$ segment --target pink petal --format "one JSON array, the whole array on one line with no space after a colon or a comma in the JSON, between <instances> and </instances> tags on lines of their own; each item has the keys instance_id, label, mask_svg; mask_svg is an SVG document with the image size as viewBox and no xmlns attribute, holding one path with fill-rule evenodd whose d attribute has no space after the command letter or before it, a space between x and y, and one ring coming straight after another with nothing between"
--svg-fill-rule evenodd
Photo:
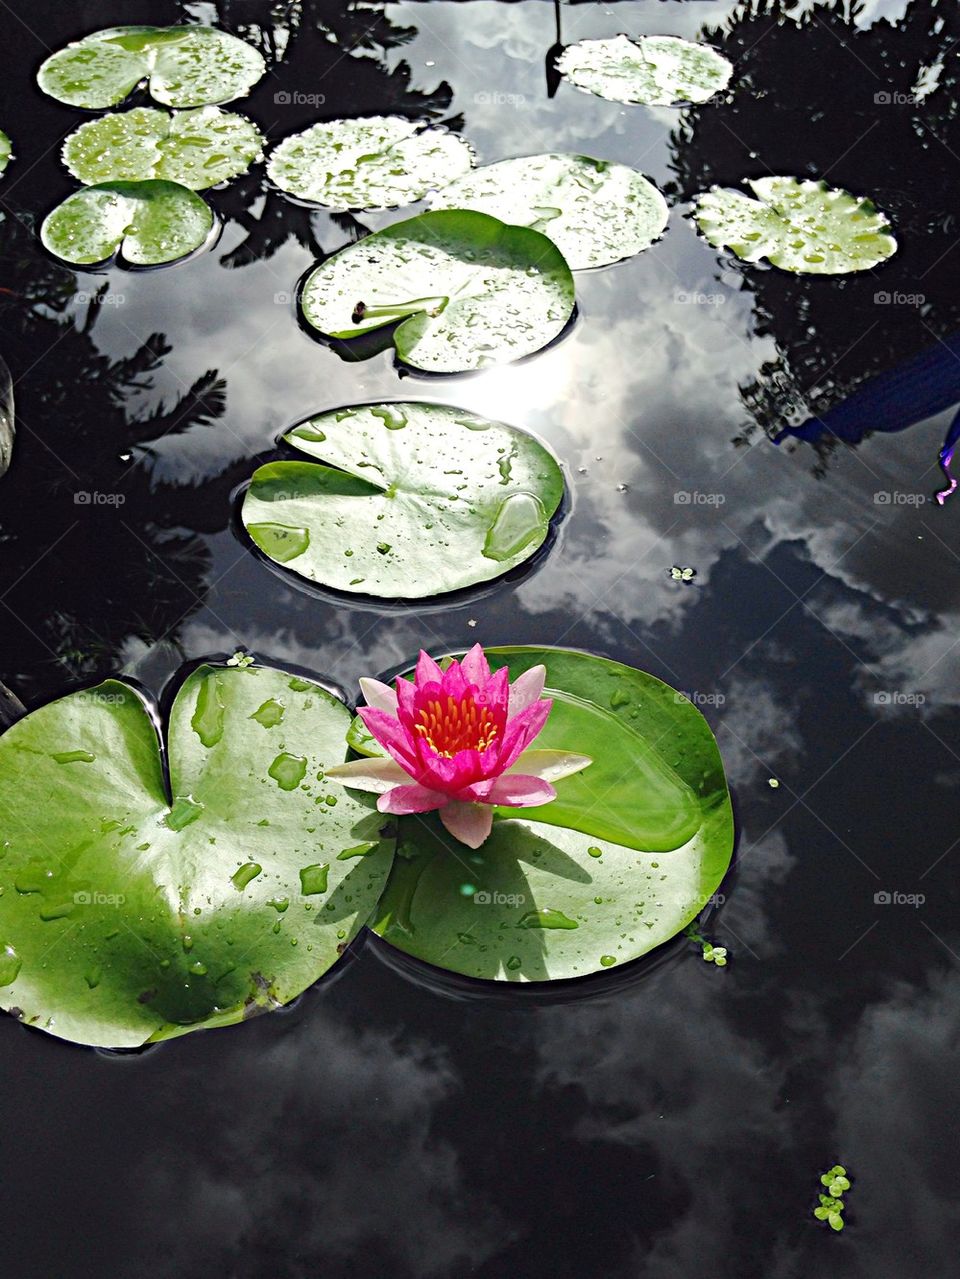
<instances>
[{"instance_id":1,"label":"pink petal","mask_svg":"<svg viewBox=\"0 0 960 1279\"><path fill-rule=\"evenodd\" d=\"M477 643L469 651L462 660L461 667L467 680L482 689L484 685L490 678L490 668L481 645Z\"/></svg>"},{"instance_id":2,"label":"pink petal","mask_svg":"<svg viewBox=\"0 0 960 1279\"><path fill-rule=\"evenodd\" d=\"M507 722L499 763L501 770L506 770L512 765L529 744L542 730L553 704L551 699L541 699L527 707Z\"/></svg>"},{"instance_id":3,"label":"pink petal","mask_svg":"<svg viewBox=\"0 0 960 1279\"><path fill-rule=\"evenodd\" d=\"M357 713L373 736L401 765L408 769L417 767L416 747L409 734L396 718L379 709L371 707L360 707Z\"/></svg>"},{"instance_id":4,"label":"pink petal","mask_svg":"<svg viewBox=\"0 0 960 1279\"><path fill-rule=\"evenodd\" d=\"M361 678L359 684L367 706L375 708L395 716L397 713L398 701L396 692L383 682L372 678Z\"/></svg>"},{"instance_id":5,"label":"pink petal","mask_svg":"<svg viewBox=\"0 0 960 1279\"><path fill-rule=\"evenodd\" d=\"M472 848L477 848L486 840L492 828L493 812L489 806L471 803L452 802L441 808L439 814L442 824L454 838Z\"/></svg>"},{"instance_id":6,"label":"pink petal","mask_svg":"<svg viewBox=\"0 0 960 1279\"><path fill-rule=\"evenodd\" d=\"M523 774L540 778L546 781L553 782L581 771L593 762L592 757L561 750L534 748L523 752L507 772L511 774Z\"/></svg>"},{"instance_id":7,"label":"pink petal","mask_svg":"<svg viewBox=\"0 0 960 1279\"><path fill-rule=\"evenodd\" d=\"M453 660L443 673L442 686L442 697L451 696L458 702L470 688L471 684L458 661Z\"/></svg>"},{"instance_id":8,"label":"pink petal","mask_svg":"<svg viewBox=\"0 0 960 1279\"><path fill-rule=\"evenodd\" d=\"M496 715L499 723L505 724L507 717L507 711L509 695L509 670L504 666L498 670L487 682L483 689L479 691L476 700L478 705L489 707Z\"/></svg>"},{"instance_id":9,"label":"pink petal","mask_svg":"<svg viewBox=\"0 0 960 1279\"><path fill-rule=\"evenodd\" d=\"M421 648L416 668L414 683L418 688L430 682L442 683L443 673L439 665Z\"/></svg>"},{"instance_id":10,"label":"pink petal","mask_svg":"<svg viewBox=\"0 0 960 1279\"><path fill-rule=\"evenodd\" d=\"M531 668L519 676L510 688L509 703L509 714L511 718L518 714L528 706L538 701L542 694L546 676L546 668L542 664Z\"/></svg>"},{"instance_id":11,"label":"pink petal","mask_svg":"<svg viewBox=\"0 0 960 1279\"><path fill-rule=\"evenodd\" d=\"M516 807L535 806L549 802L556 797L556 791L551 784L535 776L519 774L509 774L498 778L490 789L487 803Z\"/></svg>"},{"instance_id":12,"label":"pink petal","mask_svg":"<svg viewBox=\"0 0 960 1279\"><path fill-rule=\"evenodd\" d=\"M409 774L393 759L382 759L369 758L341 764L325 770L325 776L336 780L349 788L377 793L382 793L394 787L409 782Z\"/></svg>"},{"instance_id":13,"label":"pink petal","mask_svg":"<svg viewBox=\"0 0 960 1279\"><path fill-rule=\"evenodd\" d=\"M448 803L448 796L417 784L399 785L380 795L377 805L378 811L400 815L431 811L442 807Z\"/></svg>"}]
</instances>

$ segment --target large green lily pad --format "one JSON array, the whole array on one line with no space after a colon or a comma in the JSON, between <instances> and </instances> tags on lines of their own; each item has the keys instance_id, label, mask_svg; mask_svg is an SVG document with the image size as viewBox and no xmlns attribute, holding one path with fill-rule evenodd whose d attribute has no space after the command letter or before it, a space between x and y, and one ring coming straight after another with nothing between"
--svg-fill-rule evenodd
<instances>
[{"instance_id":1,"label":"large green lily pad","mask_svg":"<svg viewBox=\"0 0 960 1279\"><path fill-rule=\"evenodd\" d=\"M106 262L119 252L126 263L136 266L161 265L181 258L201 247L211 235L214 225L214 213L201 197L177 183L159 180L139 182L118 182L88 187L73 194L47 216L41 227L41 241L50 252L75 265L94 265Z\"/></svg>"},{"instance_id":2,"label":"large green lily pad","mask_svg":"<svg viewBox=\"0 0 960 1279\"><path fill-rule=\"evenodd\" d=\"M680 103L702 103L727 87L733 71L731 63L711 47L670 36L642 36L635 40L621 34L611 38L583 40L566 48L557 61L558 71L579 89L615 102L650 105L670 105Z\"/></svg>"},{"instance_id":3,"label":"large green lily pad","mask_svg":"<svg viewBox=\"0 0 960 1279\"><path fill-rule=\"evenodd\" d=\"M547 237L532 229L509 225L480 212L447 210L424 213L371 235L331 256L308 275L302 287L301 304L305 320L327 338L348 339L394 324L393 341L399 358L415 368L435 372L467 371L521 358L542 348L562 332L574 310L574 286L571 270L558 248Z\"/></svg>"},{"instance_id":4,"label":"large green lily pad","mask_svg":"<svg viewBox=\"0 0 960 1279\"><path fill-rule=\"evenodd\" d=\"M127 1048L244 1018L290 1001L329 969L372 911L388 874L393 844L379 835L384 819L348 794L321 781L324 768L343 759L349 711L319 685L272 668L233 668L204 665L186 679L172 706L167 737L168 790L152 711L132 687L115 680L53 702L21 719L0 738L0 1004L26 1022L76 1042Z\"/></svg>"},{"instance_id":5,"label":"large green lily pad","mask_svg":"<svg viewBox=\"0 0 960 1279\"><path fill-rule=\"evenodd\" d=\"M415 402L357 405L317 415L287 432L283 441L317 461L275 461L256 470L244 499L241 517L252 539L270 559L318 584L339 590L391 598L421 598L467 587L498 576L529 559L544 540L564 492L563 476L555 459L535 438L517 429L448 406Z\"/></svg>"},{"instance_id":6,"label":"large green lily pad","mask_svg":"<svg viewBox=\"0 0 960 1279\"><path fill-rule=\"evenodd\" d=\"M716 248L728 247L741 259L752 263L764 258L783 270L811 274L839 274L870 269L894 254L898 246L885 215L869 200L818 181L778 176L747 180L755 199L735 190L714 188L696 198L695 216L702 236Z\"/></svg>"},{"instance_id":7,"label":"large green lily pad","mask_svg":"<svg viewBox=\"0 0 960 1279\"><path fill-rule=\"evenodd\" d=\"M433 200L436 207L473 209L496 217L504 222L529 226L550 236L573 270L601 266L627 258L649 247L663 232L668 219L668 206L658 189L639 172L621 164L580 155L547 153L504 160L484 166L444 187Z\"/></svg>"},{"instance_id":8,"label":"large green lily pad","mask_svg":"<svg viewBox=\"0 0 960 1279\"><path fill-rule=\"evenodd\" d=\"M575 749L594 756L590 769L556 783L557 799L539 808L499 810L490 838L475 853L451 839L433 815L400 819L398 855L376 917L375 930L397 948L441 967L473 977L533 981L580 976L637 958L681 931L701 911L724 877L734 848L732 809L717 745L706 721L688 700L647 673L570 649L487 649L492 668L508 664L513 678L542 661L547 667L547 692L555 706L536 747Z\"/></svg>"},{"instance_id":9,"label":"large green lily pad","mask_svg":"<svg viewBox=\"0 0 960 1279\"><path fill-rule=\"evenodd\" d=\"M137 108L84 123L65 140L62 155L65 165L75 177L86 185L156 179L172 181L197 192L242 174L260 157L263 138L256 126L242 116L209 106L170 114L152 108Z\"/></svg>"},{"instance_id":10,"label":"large green lily pad","mask_svg":"<svg viewBox=\"0 0 960 1279\"><path fill-rule=\"evenodd\" d=\"M448 130L392 115L325 121L283 140L274 150L268 162L268 176L282 190L304 200L339 211L387 209L414 202L472 167L472 150L463 138Z\"/></svg>"},{"instance_id":11,"label":"large green lily pad","mask_svg":"<svg viewBox=\"0 0 960 1279\"><path fill-rule=\"evenodd\" d=\"M171 107L190 107L228 102L247 93L266 71L263 56L248 43L217 29L201 26L152 27L133 26L105 29L72 43L45 60L36 74L40 88L58 100L79 108L100 109L119 104L146 78L151 95L156 101Z\"/></svg>"}]
</instances>

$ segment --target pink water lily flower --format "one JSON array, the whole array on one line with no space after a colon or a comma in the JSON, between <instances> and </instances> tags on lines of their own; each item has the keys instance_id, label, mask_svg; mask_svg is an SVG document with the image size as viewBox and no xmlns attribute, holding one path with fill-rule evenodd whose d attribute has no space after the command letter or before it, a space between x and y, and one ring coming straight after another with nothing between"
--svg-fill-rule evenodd
<instances>
[{"instance_id":1,"label":"pink water lily flower","mask_svg":"<svg viewBox=\"0 0 960 1279\"><path fill-rule=\"evenodd\" d=\"M413 682L398 677L395 689L373 678L359 681L367 704L358 712L368 730L392 758L363 759L327 769L325 774L349 787L379 793L378 810L399 815L437 810L447 832L471 848L478 848L491 832L494 806L521 807L543 805L556 797L551 782L582 770L592 762L589 756L553 749L526 749L542 730L553 703L542 696L546 672L542 664L529 669L511 685L505 666L492 675L481 645L476 644L461 661L452 661L445 671L421 650Z\"/></svg>"}]
</instances>

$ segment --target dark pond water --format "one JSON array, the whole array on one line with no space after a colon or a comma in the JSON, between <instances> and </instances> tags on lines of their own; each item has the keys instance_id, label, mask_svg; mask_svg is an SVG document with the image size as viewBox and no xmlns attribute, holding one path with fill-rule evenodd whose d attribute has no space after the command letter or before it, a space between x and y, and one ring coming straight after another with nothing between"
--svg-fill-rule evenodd
<instances>
[{"instance_id":1,"label":"dark pond water","mask_svg":"<svg viewBox=\"0 0 960 1279\"><path fill-rule=\"evenodd\" d=\"M630 971L586 981L573 997L493 998L396 968L372 940L288 1012L125 1058L103 1056L1 1020L2 1274L17 1279L114 1275L280 1277L387 1273L402 1276L892 1277L955 1275L960 1185L954 1153L960 1069L960 928L957 913L960 657L960 500L936 506L937 452L960 398L960 61L955 4L924 0L778 5L702 0L566 6L561 39L648 31L707 37L737 63L738 90L729 102L691 110L626 108L562 87L548 98L545 58L558 36L548 0L375 4L12 0L3 7L3 119L20 156L2 184L1 351L15 379L20 429L14 466L0 484L0 677L30 705L130 664L155 688L181 661L242 646L353 687L358 676L474 641L579 645L642 667L696 696L718 735L738 805L740 866L709 929L733 960L719 972L686 943ZM628 264L579 277L580 320L563 341L528 363L455 380L399 379L389 356L349 364L299 329L291 294L307 265L380 222L310 212L267 190L261 168L211 196L225 223L216 248L172 270L73 274L39 251L34 225L73 186L57 155L78 114L33 90L35 66L68 39L110 24L214 21L260 46L273 69L242 106L275 140L321 116L392 110L460 122L484 161L537 150L579 150L636 165L666 190L673 208L668 236ZM384 612L313 598L258 562L231 530L231 493L283 427L322 407L416 392L538 431L566 462L573 509L537 571L452 604ZM694 192L766 172L816 175L875 198L896 224L902 248L883 270L845 279L806 279L744 265L701 244L681 213ZM854 1172L845 1233L837 1237L810 1217L819 1171L838 1160ZM832 410L844 440L814 428L775 444L781 430ZM697 568L689 587L668 579L672 564Z\"/></svg>"}]
</instances>

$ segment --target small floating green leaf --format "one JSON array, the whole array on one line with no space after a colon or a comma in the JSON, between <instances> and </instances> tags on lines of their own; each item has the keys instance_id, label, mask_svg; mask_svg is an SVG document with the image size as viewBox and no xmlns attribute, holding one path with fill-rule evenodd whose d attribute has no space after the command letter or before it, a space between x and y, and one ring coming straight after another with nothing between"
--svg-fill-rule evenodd
<instances>
[{"instance_id":1,"label":"small floating green leaf","mask_svg":"<svg viewBox=\"0 0 960 1279\"><path fill-rule=\"evenodd\" d=\"M177 183L157 180L138 182L121 182L87 187L68 197L44 219L40 232L43 245L55 255L74 265L96 265L105 263L119 253L125 262L134 266L160 265L177 260L200 248L210 236L214 225L213 212L200 196Z\"/></svg>"},{"instance_id":2,"label":"small floating green leaf","mask_svg":"<svg viewBox=\"0 0 960 1279\"><path fill-rule=\"evenodd\" d=\"M573 270L601 266L627 258L649 247L664 231L668 218L667 204L658 189L640 173L628 166L581 155L548 153L504 160L478 168L444 187L433 200L434 207L471 209L492 215L504 222L528 226L546 234L558 247Z\"/></svg>"},{"instance_id":3,"label":"small floating green leaf","mask_svg":"<svg viewBox=\"0 0 960 1279\"><path fill-rule=\"evenodd\" d=\"M270 558L323 586L392 598L422 598L492 579L528 559L543 544L563 494L563 476L554 458L538 441L514 428L441 405L409 402L380 405L359 405L322 414L287 432L285 441L316 462L276 461L257 470L242 503L242 519L254 543Z\"/></svg>"},{"instance_id":4,"label":"small floating green leaf","mask_svg":"<svg viewBox=\"0 0 960 1279\"><path fill-rule=\"evenodd\" d=\"M898 247L886 216L867 199L817 181L775 176L746 180L756 199L734 190L715 187L696 198L695 217L701 234L713 247L731 249L739 258L752 263L764 258L783 270L804 274L842 274L873 268L889 258Z\"/></svg>"},{"instance_id":5,"label":"small floating green leaf","mask_svg":"<svg viewBox=\"0 0 960 1279\"><path fill-rule=\"evenodd\" d=\"M472 167L472 151L463 138L447 129L395 116L375 116L324 121L283 140L274 150L268 162L268 176L282 190L304 200L338 211L386 209L414 202Z\"/></svg>"},{"instance_id":6,"label":"small floating green leaf","mask_svg":"<svg viewBox=\"0 0 960 1279\"><path fill-rule=\"evenodd\" d=\"M142 107L83 123L64 141L62 159L73 176L86 185L157 179L175 182L197 192L243 174L260 155L263 138L256 126L242 116L209 106L173 113Z\"/></svg>"},{"instance_id":7,"label":"small floating green leaf","mask_svg":"<svg viewBox=\"0 0 960 1279\"><path fill-rule=\"evenodd\" d=\"M642 36L635 40L621 34L611 38L587 39L568 46L559 57L557 67L561 74L579 89L616 102L660 106L681 103L703 103L727 87L733 71L732 64L712 47L671 36Z\"/></svg>"},{"instance_id":8,"label":"small floating green leaf","mask_svg":"<svg viewBox=\"0 0 960 1279\"><path fill-rule=\"evenodd\" d=\"M72 43L48 57L37 72L38 85L48 94L69 105L96 110L120 104L145 79L153 99L167 106L190 107L227 102L247 93L267 70L263 56L251 45L221 30L197 25L166 27L132 26L103 29Z\"/></svg>"},{"instance_id":9,"label":"small floating green leaf","mask_svg":"<svg viewBox=\"0 0 960 1279\"><path fill-rule=\"evenodd\" d=\"M301 292L301 307L307 323L327 337L345 340L394 324L392 338L400 360L425 371L452 373L482 368L530 355L560 335L570 318L574 304L573 274L559 249L545 236L530 228L508 225L486 214L460 210L439 210L397 223L365 238L326 259L307 276Z\"/></svg>"}]
</instances>

